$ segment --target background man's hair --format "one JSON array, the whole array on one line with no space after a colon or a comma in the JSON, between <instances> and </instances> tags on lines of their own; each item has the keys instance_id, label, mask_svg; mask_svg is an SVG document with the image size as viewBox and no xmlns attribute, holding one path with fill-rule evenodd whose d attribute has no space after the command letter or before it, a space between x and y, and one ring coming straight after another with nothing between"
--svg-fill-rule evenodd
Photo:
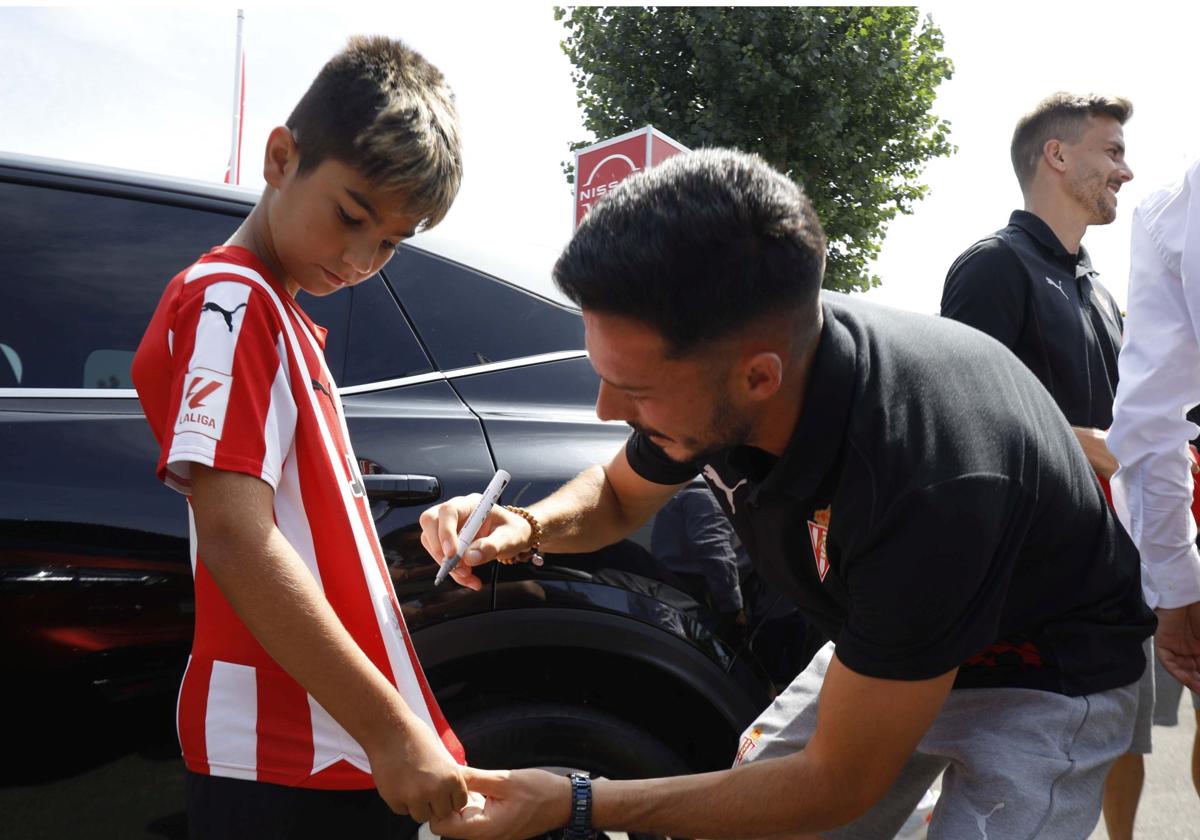
<instances>
[{"instance_id":1,"label":"background man's hair","mask_svg":"<svg viewBox=\"0 0 1200 840\"><path fill-rule=\"evenodd\" d=\"M1121 97L1093 94L1078 95L1059 91L1045 98L1019 120L1013 134L1010 152L1013 166L1020 186L1024 190L1033 179L1045 143L1053 138L1070 144L1078 142L1087 127L1088 118L1095 116L1110 116L1123 125L1133 114L1133 106L1129 100Z\"/></svg>"},{"instance_id":2,"label":"background man's hair","mask_svg":"<svg viewBox=\"0 0 1200 840\"><path fill-rule=\"evenodd\" d=\"M439 70L401 42L380 36L355 36L323 68L286 121L300 149L299 173L305 174L330 157L354 168L377 188L406 195L408 211L423 218L422 228L430 228L444 218L458 191L462 176L462 161L457 113L453 94Z\"/></svg>"},{"instance_id":3,"label":"background man's hair","mask_svg":"<svg viewBox=\"0 0 1200 840\"><path fill-rule=\"evenodd\" d=\"M807 197L795 183L756 156L725 149L709 149L677 155L661 165L631 177L593 207L554 266L554 279L563 293L584 309L632 318L649 326L665 338L668 354L679 358L706 344L775 317L816 311L825 258L825 235Z\"/></svg>"}]
</instances>

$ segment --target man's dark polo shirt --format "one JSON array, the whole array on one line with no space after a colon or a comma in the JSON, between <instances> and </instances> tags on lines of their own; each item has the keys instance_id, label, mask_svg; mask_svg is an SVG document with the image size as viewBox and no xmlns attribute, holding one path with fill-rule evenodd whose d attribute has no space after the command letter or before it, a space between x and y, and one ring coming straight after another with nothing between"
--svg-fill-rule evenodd
<instances>
[{"instance_id":1,"label":"man's dark polo shirt","mask_svg":"<svg viewBox=\"0 0 1200 840\"><path fill-rule=\"evenodd\" d=\"M836 645L839 658L857 673L887 679L926 680L960 666L955 687L1024 687L1076 696L1137 682L1146 664L1140 642L1152 633L1156 621L1142 600L1137 552L1111 512L1063 416L1029 371L992 339L951 321L827 297L823 302L825 322L799 421L783 457L740 446L694 464L676 464L648 439L634 432L626 447L631 466L647 480L675 485L703 473L763 577L789 595Z\"/></svg>"},{"instance_id":2,"label":"man's dark polo shirt","mask_svg":"<svg viewBox=\"0 0 1200 840\"><path fill-rule=\"evenodd\" d=\"M1040 380L1073 426L1109 429L1118 376L1117 363L1124 321L1113 297L1100 285L1084 248L1076 255L1067 252L1050 228L1037 215L1019 210L1012 213L1008 226L971 246L953 264L946 279L941 304L941 315L978 328L1011 349Z\"/></svg>"}]
</instances>

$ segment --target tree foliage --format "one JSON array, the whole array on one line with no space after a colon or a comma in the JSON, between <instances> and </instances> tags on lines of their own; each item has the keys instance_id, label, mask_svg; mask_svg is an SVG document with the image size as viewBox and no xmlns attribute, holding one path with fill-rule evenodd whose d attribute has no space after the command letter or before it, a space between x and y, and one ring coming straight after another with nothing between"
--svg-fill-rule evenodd
<instances>
[{"instance_id":1,"label":"tree foliage","mask_svg":"<svg viewBox=\"0 0 1200 840\"><path fill-rule=\"evenodd\" d=\"M880 248L888 224L898 212L909 213L928 188L918 181L928 160L953 153L947 122L930 113L937 86L952 75L952 63L943 54L943 33L913 7L574 7L554 9L567 30L563 48L575 67L572 75L587 130L602 139L651 124L690 148L724 146L753 151L800 183L812 200L830 239L826 288L860 291L880 283L867 269Z\"/></svg>"}]
</instances>

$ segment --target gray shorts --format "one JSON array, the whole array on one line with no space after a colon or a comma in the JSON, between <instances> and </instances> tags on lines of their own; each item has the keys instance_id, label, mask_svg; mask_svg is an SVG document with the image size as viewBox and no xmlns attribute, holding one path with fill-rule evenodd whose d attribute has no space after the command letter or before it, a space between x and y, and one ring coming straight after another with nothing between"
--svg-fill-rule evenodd
<instances>
[{"instance_id":1,"label":"gray shorts","mask_svg":"<svg viewBox=\"0 0 1200 840\"><path fill-rule=\"evenodd\" d=\"M1098 822L1105 778L1112 763L1130 747L1137 702L1137 683L1080 698L1024 689L955 689L888 793L866 814L850 824L822 835L827 838L873 840L893 837L943 769L942 792L929 827L928 840L962 840L967 837L997 840L1085 840ZM802 750L815 728L818 696L833 650L830 643L742 736L737 763L786 755Z\"/></svg>"},{"instance_id":2,"label":"gray shorts","mask_svg":"<svg viewBox=\"0 0 1200 840\"><path fill-rule=\"evenodd\" d=\"M1138 696L1133 735L1128 753L1146 755L1152 753L1152 728L1158 707L1156 694L1160 680L1156 678L1155 668L1147 667L1137 685ZM1143 648L1148 663L1156 661L1153 645L1153 636L1145 640ZM1175 706L1178 707L1179 694L1175 693ZM1162 675L1167 676L1164 670Z\"/></svg>"},{"instance_id":3,"label":"gray shorts","mask_svg":"<svg viewBox=\"0 0 1200 840\"><path fill-rule=\"evenodd\" d=\"M1168 673L1156 657L1153 657L1154 666L1152 670L1154 677L1154 701L1153 724L1163 726L1178 726L1178 716L1183 685ZM1189 690L1194 711L1200 709L1200 696L1194 691Z\"/></svg>"}]
</instances>

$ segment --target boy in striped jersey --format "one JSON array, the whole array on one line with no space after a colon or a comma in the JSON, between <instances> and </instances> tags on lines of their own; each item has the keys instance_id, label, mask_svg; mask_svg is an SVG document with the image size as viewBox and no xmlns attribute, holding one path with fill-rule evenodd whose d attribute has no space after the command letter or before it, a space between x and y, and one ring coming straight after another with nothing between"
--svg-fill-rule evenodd
<instances>
[{"instance_id":1,"label":"boy in striped jersey","mask_svg":"<svg viewBox=\"0 0 1200 840\"><path fill-rule=\"evenodd\" d=\"M294 302L298 290L324 296L376 274L401 241L441 221L461 181L461 153L453 96L439 71L396 40L359 37L325 66L286 122L267 138L262 199L228 242L211 250L170 282L134 359L133 376L146 416L161 447L158 477L188 498L196 595L196 636L179 697L178 727L187 773L191 837L389 836L398 829L391 811L421 820L447 815L466 803L461 747L437 706L415 657L386 568L349 439L338 392L323 358L324 333Z\"/></svg>"}]
</instances>

